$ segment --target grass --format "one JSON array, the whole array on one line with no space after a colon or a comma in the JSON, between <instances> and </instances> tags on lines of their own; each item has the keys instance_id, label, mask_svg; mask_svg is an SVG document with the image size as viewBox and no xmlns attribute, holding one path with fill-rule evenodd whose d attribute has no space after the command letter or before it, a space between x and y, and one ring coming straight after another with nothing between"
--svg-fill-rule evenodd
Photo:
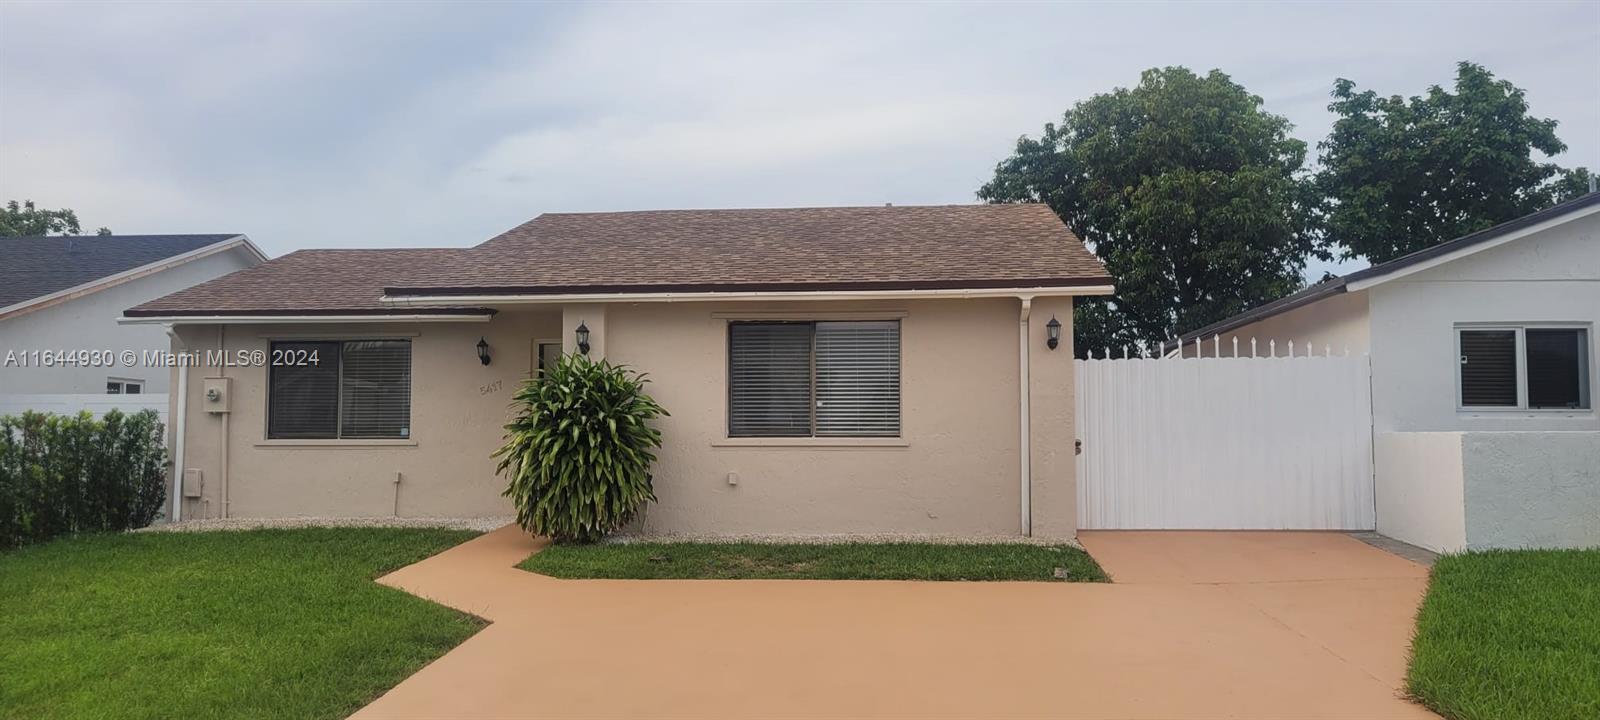
<instances>
[{"instance_id":1,"label":"grass","mask_svg":"<svg viewBox=\"0 0 1600 720\"><path fill-rule=\"evenodd\" d=\"M1547 551L1494 551L1441 557L1433 569L1431 585L1420 610L1407 681L1409 693L1427 706L1451 720L1557 720L1600 717L1600 550L1551 550Z\"/></svg>"},{"instance_id":2,"label":"grass","mask_svg":"<svg viewBox=\"0 0 1600 720\"><path fill-rule=\"evenodd\" d=\"M343 718L477 631L483 621L371 581L378 575L424 558L472 537L474 533L438 530L347 528L198 533L145 533L68 538L0 555L0 718Z\"/></svg>"},{"instance_id":3,"label":"grass","mask_svg":"<svg viewBox=\"0 0 1600 720\"><path fill-rule=\"evenodd\" d=\"M1069 581L1107 582L1107 577L1090 555L1073 547L1020 544L963 545L918 543L769 544L763 543L641 543L555 545L536 553L519 565L524 570L564 578L656 579L768 579L1053 581L1055 568L1067 568Z\"/></svg>"}]
</instances>

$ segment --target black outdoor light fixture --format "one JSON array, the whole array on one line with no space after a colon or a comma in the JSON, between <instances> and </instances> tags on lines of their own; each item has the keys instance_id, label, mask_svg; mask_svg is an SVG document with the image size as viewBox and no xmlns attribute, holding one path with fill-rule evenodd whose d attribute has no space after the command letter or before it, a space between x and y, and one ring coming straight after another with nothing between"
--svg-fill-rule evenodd
<instances>
[{"instance_id":1,"label":"black outdoor light fixture","mask_svg":"<svg viewBox=\"0 0 1600 720\"><path fill-rule=\"evenodd\" d=\"M587 355L590 349L590 332L585 323L581 322L575 331L578 350L580 354Z\"/></svg>"},{"instance_id":2,"label":"black outdoor light fixture","mask_svg":"<svg viewBox=\"0 0 1600 720\"><path fill-rule=\"evenodd\" d=\"M488 342L481 336L480 339L476 344L477 355L481 363L486 366L490 364L491 360Z\"/></svg>"},{"instance_id":3,"label":"black outdoor light fixture","mask_svg":"<svg viewBox=\"0 0 1600 720\"><path fill-rule=\"evenodd\" d=\"M1053 315L1051 319L1046 325L1047 333L1047 345L1049 349L1054 350L1059 346L1061 333L1061 324Z\"/></svg>"}]
</instances>

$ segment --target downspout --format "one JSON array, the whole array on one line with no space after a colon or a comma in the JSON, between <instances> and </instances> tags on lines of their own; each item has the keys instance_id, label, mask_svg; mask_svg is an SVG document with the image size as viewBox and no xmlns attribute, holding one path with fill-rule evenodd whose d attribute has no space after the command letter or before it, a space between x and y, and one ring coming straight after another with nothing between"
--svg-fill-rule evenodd
<instances>
[{"instance_id":1,"label":"downspout","mask_svg":"<svg viewBox=\"0 0 1600 720\"><path fill-rule=\"evenodd\" d=\"M173 475L172 522L182 521L184 454L187 411L188 383L188 365L183 356L184 344L173 326L169 324L166 329L179 365L177 386L176 419L173 425L174 436L173 449Z\"/></svg>"},{"instance_id":2,"label":"downspout","mask_svg":"<svg viewBox=\"0 0 1600 720\"><path fill-rule=\"evenodd\" d=\"M224 519L228 518L230 505L229 494L229 472L230 412L223 412L221 416L221 432L222 438L220 450L219 491L220 499L218 515ZM218 325L218 355L219 359L218 372L220 377L226 378L226 344L225 339L226 325Z\"/></svg>"},{"instance_id":3,"label":"downspout","mask_svg":"<svg viewBox=\"0 0 1600 720\"><path fill-rule=\"evenodd\" d=\"M1023 537L1032 537L1031 506L1031 495L1030 438L1031 434L1030 401L1029 322L1032 296L1019 296L1020 302L1019 329L1019 393L1020 503L1021 533Z\"/></svg>"}]
</instances>

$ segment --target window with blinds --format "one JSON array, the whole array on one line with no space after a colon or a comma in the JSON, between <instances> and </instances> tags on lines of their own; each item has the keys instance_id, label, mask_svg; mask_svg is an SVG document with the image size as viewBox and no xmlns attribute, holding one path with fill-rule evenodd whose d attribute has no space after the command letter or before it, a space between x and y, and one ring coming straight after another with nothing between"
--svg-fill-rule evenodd
<instances>
[{"instance_id":1,"label":"window with blinds","mask_svg":"<svg viewBox=\"0 0 1600 720\"><path fill-rule=\"evenodd\" d=\"M729 437L896 437L900 435L900 326L898 321L829 321L825 322L737 322L729 324Z\"/></svg>"},{"instance_id":2,"label":"window with blinds","mask_svg":"<svg viewBox=\"0 0 1600 720\"><path fill-rule=\"evenodd\" d=\"M814 352L815 362L815 435L820 436L897 437L900 433L900 349L898 320L878 322L818 322L815 326Z\"/></svg>"},{"instance_id":3,"label":"window with blinds","mask_svg":"<svg viewBox=\"0 0 1600 720\"><path fill-rule=\"evenodd\" d=\"M410 437L411 342L404 340L364 340L343 342L274 342L270 352L273 362L269 372L268 437L274 439L402 439Z\"/></svg>"},{"instance_id":4,"label":"window with blinds","mask_svg":"<svg viewBox=\"0 0 1600 720\"><path fill-rule=\"evenodd\" d=\"M1511 330L1461 330L1460 335L1460 399L1462 407L1516 407L1518 403L1516 352L1516 333Z\"/></svg>"},{"instance_id":5,"label":"window with blinds","mask_svg":"<svg viewBox=\"0 0 1600 720\"><path fill-rule=\"evenodd\" d=\"M391 340L344 342L341 353L340 412L340 438L409 438L410 386L410 342Z\"/></svg>"},{"instance_id":6,"label":"window with blinds","mask_svg":"<svg viewBox=\"0 0 1600 720\"><path fill-rule=\"evenodd\" d=\"M1458 328L1459 364L1459 400L1461 408L1562 409L1589 409L1591 405L1589 332L1587 328L1537 327L1505 327L1501 328Z\"/></svg>"}]
</instances>

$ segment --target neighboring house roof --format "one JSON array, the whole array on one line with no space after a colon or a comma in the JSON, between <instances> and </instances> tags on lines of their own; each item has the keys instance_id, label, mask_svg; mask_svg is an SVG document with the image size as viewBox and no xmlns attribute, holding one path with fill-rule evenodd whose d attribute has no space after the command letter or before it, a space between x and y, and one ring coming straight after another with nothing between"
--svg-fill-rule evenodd
<instances>
[{"instance_id":1,"label":"neighboring house roof","mask_svg":"<svg viewBox=\"0 0 1600 720\"><path fill-rule=\"evenodd\" d=\"M463 249L436 248L432 249L381 249L301 250L148 302L124 312L127 317L148 317L214 315L374 315L412 313L416 311L389 306L380 302L384 285L401 280L410 273L438 264L467 251ZM428 312L440 314L483 314L489 312L478 308L437 308Z\"/></svg>"},{"instance_id":2,"label":"neighboring house roof","mask_svg":"<svg viewBox=\"0 0 1600 720\"><path fill-rule=\"evenodd\" d=\"M1267 318L1314 303L1333 295L1362 290L1385 281L1475 253L1524 236L1546 224L1562 222L1600 210L1600 193L1590 193L1576 199L1458 238L1411 253L1402 257L1342 276L1321 281L1297 292L1187 334L1177 340L1164 343L1163 351L1172 351L1181 343L1187 344L1197 339L1226 333Z\"/></svg>"},{"instance_id":3,"label":"neighboring house roof","mask_svg":"<svg viewBox=\"0 0 1600 720\"><path fill-rule=\"evenodd\" d=\"M1069 287L1111 284L1103 265L1047 206L1036 204L908 206L660 211L544 214L442 264L385 287L390 296L795 290L894 290L951 288Z\"/></svg>"},{"instance_id":4,"label":"neighboring house roof","mask_svg":"<svg viewBox=\"0 0 1600 720\"><path fill-rule=\"evenodd\" d=\"M419 312L404 302L418 296L443 296L443 302L429 302L428 313L483 313L484 295L553 295L573 293L688 293L730 290L881 290L1098 287L1112 283L1103 266L1045 205L992 205L657 211L544 215L469 249L302 251L127 310L129 317L322 314L407 314ZM453 307L449 297L478 296Z\"/></svg>"},{"instance_id":5,"label":"neighboring house roof","mask_svg":"<svg viewBox=\"0 0 1600 720\"><path fill-rule=\"evenodd\" d=\"M0 237L0 317L68 296L82 295L184 262L236 247L245 247L260 260L266 259L243 234L160 235L56 236Z\"/></svg>"}]
</instances>

